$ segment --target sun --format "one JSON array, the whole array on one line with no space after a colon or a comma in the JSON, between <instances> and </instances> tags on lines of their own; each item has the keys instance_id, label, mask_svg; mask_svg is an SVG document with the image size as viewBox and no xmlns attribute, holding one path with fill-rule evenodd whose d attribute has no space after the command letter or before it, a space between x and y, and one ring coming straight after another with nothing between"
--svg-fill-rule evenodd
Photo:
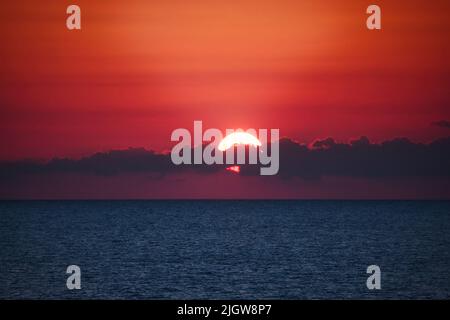
<instances>
[{"instance_id":1,"label":"sun","mask_svg":"<svg viewBox=\"0 0 450 320\"><path fill-rule=\"evenodd\" d=\"M254 136L246 132L233 132L222 139L218 146L218 150L223 151L224 151L236 145L250 145L255 147L259 147L262 145L260 141Z\"/></svg>"}]
</instances>

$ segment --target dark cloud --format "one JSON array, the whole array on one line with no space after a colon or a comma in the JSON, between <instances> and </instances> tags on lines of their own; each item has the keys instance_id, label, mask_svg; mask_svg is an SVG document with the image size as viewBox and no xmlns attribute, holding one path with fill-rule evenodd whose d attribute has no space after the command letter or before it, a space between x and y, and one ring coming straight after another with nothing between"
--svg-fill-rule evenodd
<instances>
[{"instance_id":1,"label":"dark cloud","mask_svg":"<svg viewBox=\"0 0 450 320\"><path fill-rule=\"evenodd\" d=\"M450 121L442 120L441 121L437 121L432 123L432 125L444 128L450 128Z\"/></svg>"},{"instance_id":2,"label":"dark cloud","mask_svg":"<svg viewBox=\"0 0 450 320\"><path fill-rule=\"evenodd\" d=\"M4 178L13 177L18 175L31 174L54 173L80 173L100 175L113 175L122 173L145 172L163 174L174 170L170 161L170 157L141 148L131 148L126 150L115 150L107 152L97 153L91 156L77 160L64 158L64 159L55 158L48 162L21 161L4 163L0 165L0 176Z\"/></svg>"},{"instance_id":3,"label":"dark cloud","mask_svg":"<svg viewBox=\"0 0 450 320\"><path fill-rule=\"evenodd\" d=\"M336 143L333 138L328 138L321 140L322 139L315 140L311 145L312 148L328 148L333 147Z\"/></svg>"},{"instance_id":4,"label":"dark cloud","mask_svg":"<svg viewBox=\"0 0 450 320\"><path fill-rule=\"evenodd\" d=\"M378 144L370 143L366 136L348 143L337 143L331 139L327 139L314 144L311 149L287 139L283 139L280 143L280 167L279 176L286 178L292 177L319 178L323 176L368 177L417 177L428 176L433 177L450 176L450 137L437 140L429 144L414 143L405 138L398 138Z\"/></svg>"},{"instance_id":5,"label":"dark cloud","mask_svg":"<svg viewBox=\"0 0 450 320\"><path fill-rule=\"evenodd\" d=\"M280 168L278 176L285 179L296 177L307 179L315 179L325 176L360 177L450 177L450 137L437 140L428 144L414 143L405 138L398 138L378 144L371 143L367 137L363 137L346 143L339 143L330 138L314 141L309 147L289 139L281 139L280 144ZM6 180L12 179L22 176L51 173L72 173L102 175L113 175L131 173L152 173L155 177L190 170L204 174L208 174L225 168L221 165L208 166L204 165L185 165L177 166L173 165L168 154L160 154L144 149L128 149L99 153L80 159L54 159L48 162L19 161L0 164L0 178ZM259 175L259 165L245 165L241 167L241 175Z\"/></svg>"}]
</instances>

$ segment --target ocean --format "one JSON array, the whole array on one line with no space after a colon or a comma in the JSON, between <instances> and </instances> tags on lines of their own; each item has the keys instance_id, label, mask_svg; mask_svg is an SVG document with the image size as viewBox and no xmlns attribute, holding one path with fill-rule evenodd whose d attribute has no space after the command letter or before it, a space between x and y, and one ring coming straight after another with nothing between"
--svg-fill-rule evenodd
<instances>
[{"instance_id":1,"label":"ocean","mask_svg":"<svg viewBox=\"0 0 450 320\"><path fill-rule=\"evenodd\" d=\"M0 201L0 299L349 299L450 299L450 201L212 201L131 201ZM78 265L81 270L81 290L68 290L66 286L67 275L66 270L69 265ZM369 290L366 285L369 265L378 265L381 271L381 290Z\"/></svg>"}]
</instances>

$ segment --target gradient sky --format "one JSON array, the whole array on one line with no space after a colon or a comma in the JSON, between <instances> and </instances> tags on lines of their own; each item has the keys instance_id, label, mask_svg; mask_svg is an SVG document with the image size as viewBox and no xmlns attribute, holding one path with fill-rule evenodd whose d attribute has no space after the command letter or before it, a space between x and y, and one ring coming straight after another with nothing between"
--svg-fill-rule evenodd
<instances>
[{"instance_id":1,"label":"gradient sky","mask_svg":"<svg viewBox=\"0 0 450 320\"><path fill-rule=\"evenodd\" d=\"M144 147L158 150L170 148L169 136L172 130L179 127L191 127L193 119L203 120L206 127L229 128L280 128L281 134L305 142L329 136L344 141L364 134L377 141L397 136L406 136L418 141L427 141L447 133L438 127L430 127L431 122L450 118L449 93L449 1L376 1L382 8L383 31L368 31L365 26L367 1L348 1L246 0L233 2L212 0L118 1L43 1L4 1L0 15L0 31L2 39L0 93L1 109L0 126L3 147L0 151L0 159L35 158L50 158L54 156L79 156L113 148ZM68 31L65 26L65 8L75 2L82 8L82 31Z\"/></svg>"},{"instance_id":2,"label":"gradient sky","mask_svg":"<svg viewBox=\"0 0 450 320\"><path fill-rule=\"evenodd\" d=\"M450 4L449 0L425 1L416 0L400 1L268 0L264 1L180 0L148 1L144 0L12 1L2 1L0 16L1 49L0 54L0 132L2 139L0 160L47 159L54 157L77 158L101 151L139 147L161 151L171 148L170 135L175 128L185 127L191 129L194 120L203 120L204 127L227 128L279 128L282 135L307 144L317 138L332 137L340 142L364 135L376 142L406 136L414 141L425 142L449 135L448 129L431 125L434 121L450 120L450 61L449 56ZM382 31L370 31L365 27L367 6L374 3L382 8ZM66 7L76 3L82 8L82 31L66 30Z\"/></svg>"}]
</instances>

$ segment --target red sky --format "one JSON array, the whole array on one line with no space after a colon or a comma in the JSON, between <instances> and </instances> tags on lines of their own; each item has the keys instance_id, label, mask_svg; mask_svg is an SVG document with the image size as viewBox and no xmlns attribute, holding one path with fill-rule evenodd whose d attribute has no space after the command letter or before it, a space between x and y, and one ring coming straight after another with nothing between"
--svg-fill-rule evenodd
<instances>
[{"instance_id":1,"label":"red sky","mask_svg":"<svg viewBox=\"0 0 450 320\"><path fill-rule=\"evenodd\" d=\"M0 33L2 38L0 88L0 133L2 137L0 159L72 157L118 148L143 147L159 150L170 148L170 132L179 127L191 128L193 120L203 120L205 127L230 128L280 128L281 134L305 142L329 136L342 141L362 135L378 141L404 135L416 141L427 141L448 134L443 128L430 126L430 122L450 119L450 78L448 1L375 1L382 9L382 31L368 31L365 26L367 1L342 1L252 0L232 1L202 0L58 1L3 1L0 16ZM82 8L82 31L70 31L65 28L66 7L74 2Z\"/></svg>"}]
</instances>

